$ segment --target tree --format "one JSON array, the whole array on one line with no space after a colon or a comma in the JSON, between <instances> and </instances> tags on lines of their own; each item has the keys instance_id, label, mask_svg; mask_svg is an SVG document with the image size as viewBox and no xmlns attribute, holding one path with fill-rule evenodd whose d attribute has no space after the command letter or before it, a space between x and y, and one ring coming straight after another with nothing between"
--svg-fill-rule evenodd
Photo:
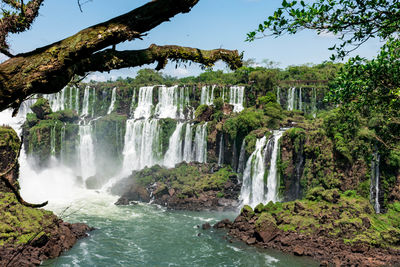
<instances>
[{"instance_id":1,"label":"tree","mask_svg":"<svg viewBox=\"0 0 400 267\"><path fill-rule=\"evenodd\" d=\"M336 35L341 41L340 45L329 48L337 51L337 56L342 58L350 52L354 50L371 38L378 37L386 39L395 34L397 34L400 28L400 2L391 0L318 0L310 4L303 1L291 1L283 0L282 6L270 16L254 31L248 33L247 40L252 41L257 38L271 35L278 36L285 34L294 34L301 30L306 29L316 30L318 34L329 33ZM335 55L331 57L334 59Z\"/></svg>"},{"instance_id":2,"label":"tree","mask_svg":"<svg viewBox=\"0 0 400 267\"><path fill-rule=\"evenodd\" d=\"M143 37L150 30L179 13L187 13L200 0L154 0L127 13L102 23L87 28L65 39L30 52L16 55L9 53L6 38L9 33L23 32L28 29L38 14L43 0L32 0L27 3L17 0L2 0L3 6L3 17L0 22L0 51L11 58L0 65L0 111L12 107L16 113L21 103L30 96L39 93L46 94L58 92L76 75L82 76L86 73L94 71L108 71L115 69L138 66L158 62L156 70L163 69L169 60L180 62L193 61L209 67L219 60L225 61L234 70L242 65L242 56L236 51L222 49L208 50L172 45L162 46L152 45L148 48L140 50L120 51L105 48L126 41Z\"/></svg>"}]
</instances>

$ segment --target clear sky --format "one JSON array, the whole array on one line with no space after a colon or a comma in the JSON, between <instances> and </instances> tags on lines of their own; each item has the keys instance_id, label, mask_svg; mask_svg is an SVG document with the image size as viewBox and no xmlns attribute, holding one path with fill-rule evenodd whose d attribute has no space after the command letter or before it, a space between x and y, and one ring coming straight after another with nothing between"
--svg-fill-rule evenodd
<instances>
[{"instance_id":1,"label":"clear sky","mask_svg":"<svg viewBox=\"0 0 400 267\"><path fill-rule=\"evenodd\" d=\"M267 59L280 63L280 67L310 63L319 63L328 59L331 53L328 49L337 40L332 36L319 36L313 31L304 31L294 35L289 35L277 38L270 37L257 40L251 43L245 42L246 33L254 29L280 6L282 0L202 0L188 13L178 15L149 32L143 41L137 40L117 45L117 50L130 49L143 49L154 43L160 45L172 44L207 49L221 48L243 50L245 59L254 58L258 62ZM84 28L127 12L147 2L143 0L115 0L111 1L103 0L96 0L90 1L83 6L83 13L79 9L76 0L46 0L41 10L40 15L34 23L32 29L22 34L12 35L9 39L12 53L16 53L28 51L62 39ZM179 77L198 74L202 71L196 64L186 68L180 67L176 69L174 64L169 64L163 72L167 74ZM105 74L95 73L90 77L101 80L120 76L135 76L137 68L130 68ZM370 41L357 51L357 54L370 58L376 54L381 43L377 41ZM217 64L217 68L226 69L225 64Z\"/></svg>"}]
</instances>

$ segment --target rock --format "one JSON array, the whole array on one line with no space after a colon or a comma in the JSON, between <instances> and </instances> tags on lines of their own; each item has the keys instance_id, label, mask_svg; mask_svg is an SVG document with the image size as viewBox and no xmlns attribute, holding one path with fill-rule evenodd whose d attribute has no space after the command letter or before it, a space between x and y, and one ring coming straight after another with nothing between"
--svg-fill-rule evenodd
<instances>
[{"instance_id":1,"label":"rock","mask_svg":"<svg viewBox=\"0 0 400 267\"><path fill-rule=\"evenodd\" d=\"M370 220L368 219L370 218L364 217L362 219L362 223L364 227L368 229L369 227L370 229L371 224Z\"/></svg>"},{"instance_id":2,"label":"rock","mask_svg":"<svg viewBox=\"0 0 400 267\"><path fill-rule=\"evenodd\" d=\"M168 190L169 196L171 196L171 197L175 194L175 190L176 189L172 188Z\"/></svg>"},{"instance_id":3,"label":"rock","mask_svg":"<svg viewBox=\"0 0 400 267\"><path fill-rule=\"evenodd\" d=\"M303 205L298 201L297 200L294 204L294 211L295 213L299 213L301 211L305 209Z\"/></svg>"},{"instance_id":4,"label":"rock","mask_svg":"<svg viewBox=\"0 0 400 267\"><path fill-rule=\"evenodd\" d=\"M129 199L123 196L124 197L121 197L117 200L118 201L113 204L117 205L129 205Z\"/></svg>"},{"instance_id":5,"label":"rock","mask_svg":"<svg viewBox=\"0 0 400 267\"><path fill-rule=\"evenodd\" d=\"M253 238L249 238L246 242L248 245L252 245L256 243L256 238L252 237Z\"/></svg>"},{"instance_id":6,"label":"rock","mask_svg":"<svg viewBox=\"0 0 400 267\"><path fill-rule=\"evenodd\" d=\"M296 245L293 250L294 255L299 256L303 256L304 254L304 248L298 245Z\"/></svg>"},{"instance_id":7,"label":"rock","mask_svg":"<svg viewBox=\"0 0 400 267\"><path fill-rule=\"evenodd\" d=\"M30 107L31 109L36 115L38 119L42 120L44 119L46 115L50 114L52 112L49 104L48 100L43 98L39 98L36 102L35 104Z\"/></svg>"},{"instance_id":8,"label":"rock","mask_svg":"<svg viewBox=\"0 0 400 267\"><path fill-rule=\"evenodd\" d=\"M232 224L232 223L229 219L225 219L217 223L212 227L216 229L223 228L230 228Z\"/></svg>"},{"instance_id":9,"label":"rock","mask_svg":"<svg viewBox=\"0 0 400 267\"><path fill-rule=\"evenodd\" d=\"M202 229L205 230L207 230L211 228L211 225L209 223L205 223L202 225Z\"/></svg>"}]
</instances>

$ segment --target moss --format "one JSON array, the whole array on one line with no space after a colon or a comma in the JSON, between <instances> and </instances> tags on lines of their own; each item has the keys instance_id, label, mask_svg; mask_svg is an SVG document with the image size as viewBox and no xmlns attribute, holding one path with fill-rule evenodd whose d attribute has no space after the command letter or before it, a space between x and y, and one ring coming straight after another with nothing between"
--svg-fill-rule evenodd
<instances>
[{"instance_id":1,"label":"moss","mask_svg":"<svg viewBox=\"0 0 400 267\"><path fill-rule=\"evenodd\" d=\"M324 192L330 191L320 187L310 190L308 198L304 200L284 203L270 203L263 208L261 213L254 213L257 228L259 229L268 224L276 222L278 228L284 231L293 231L304 234L313 234L324 235L337 238L346 243L351 244L359 242L365 243L370 246L383 247L400 248L400 203L389 205L387 214L376 214L371 212L373 209L369 200L357 195L355 191L347 191L340 195L340 199L337 203L327 202L324 198ZM249 209L246 214L252 213ZM260 207L256 209L260 211Z\"/></svg>"},{"instance_id":2,"label":"moss","mask_svg":"<svg viewBox=\"0 0 400 267\"><path fill-rule=\"evenodd\" d=\"M160 183L168 188L173 188L179 194L181 194L186 197L196 196L203 192L212 190L217 192L217 197L225 197L224 187L227 182L230 181L231 177L236 177L236 174L231 171L230 168L222 168L215 172L210 174L210 166L207 164L190 164L182 163L171 169L163 168L157 165L150 168L146 168L140 171L134 172L130 179L134 179L140 186L147 187L155 183Z\"/></svg>"},{"instance_id":3,"label":"moss","mask_svg":"<svg viewBox=\"0 0 400 267\"><path fill-rule=\"evenodd\" d=\"M208 105L204 104L200 105L196 108L195 114L195 118L200 118L203 114L204 112L208 110Z\"/></svg>"},{"instance_id":4,"label":"moss","mask_svg":"<svg viewBox=\"0 0 400 267\"><path fill-rule=\"evenodd\" d=\"M54 224L55 217L51 212L40 209L29 208L21 205L12 193L0 193L0 245L17 245L24 244L41 235L46 234L48 227Z\"/></svg>"},{"instance_id":5,"label":"moss","mask_svg":"<svg viewBox=\"0 0 400 267\"><path fill-rule=\"evenodd\" d=\"M44 117L52 112L49 104L48 100L44 98L39 98L36 102L35 104L34 104L30 107L31 109L36 115L39 119L44 119Z\"/></svg>"}]
</instances>

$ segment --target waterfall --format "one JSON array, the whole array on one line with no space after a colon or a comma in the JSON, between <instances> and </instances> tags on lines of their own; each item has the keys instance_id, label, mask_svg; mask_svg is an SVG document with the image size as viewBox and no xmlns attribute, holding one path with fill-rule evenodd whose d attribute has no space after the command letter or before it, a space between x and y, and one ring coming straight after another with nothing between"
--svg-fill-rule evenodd
<instances>
[{"instance_id":1,"label":"waterfall","mask_svg":"<svg viewBox=\"0 0 400 267\"><path fill-rule=\"evenodd\" d=\"M264 183L264 174L265 170L264 157L264 149L266 141L266 137L257 140L256 145L255 151L251 154L246 164L243 176L243 184L241 190L240 199L243 204L247 204L254 208L257 204L265 202Z\"/></svg>"},{"instance_id":2,"label":"waterfall","mask_svg":"<svg viewBox=\"0 0 400 267\"><path fill-rule=\"evenodd\" d=\"M79 115L79 101L80 89L78 88L76 88L75 93L75 106L74 108L77 112Z\"/></svg>"},{"instance_id":3,"label":"waterfall","mask_svg":"<svg viewBox=\"0 0 400 267\"><path fill-rule=\"evenodd\" d=\"M94 111L96 100L96 91L94 87L92 90L91 106L91 116L93 119L94 115Z\"/></svg>"},{"instance_id":4,"label":"waterfall","mask_svg":"<svg viewBox=\"0 0 400 267\"><path fill-rule=\"evenodd\" d=\"M211 92L209 86L203 86L201 92L201 97L200 104L212 105L214 100L214 93L215 85L213 85L211 89Z\"/></svg>"},{"instance_id":5,"label":"waterfall","mask_svg":"<svg viewBox=\"0 0 400 267\"><path fill-rule=\"evenodd\" d=\"M276 97L278 105L279 103L280 105L280 90L281 92L280 87L277 87Z\"/></svg>"},{"instance_id":6,"label":"waterfall","mask_svg":"<svg viewBox=\"0 0 400 267\"><path fill-rule=\"evenodd\" d=\"M277 168L277 162L279 146L279 140L282 136L284 132L279 130L273 132L273 136L270 139L268 143L271 144L272 141L272 153L270 162L270 166L268 174L267 182L267 186L268 190L267 193L266 202L272 201L275 202L277 201L277 197L279 176Z\"/></svg>"},{"instance_id":7,"label":"waterfall","mask_svg":"<svg viewBox=\"0 0 400 267\"><path fill-rule=\"evenodd\" d=\"M207 123L203 123L205 124L200 125L202 124L197 125L195 133L194 156L193 154L193 157L194 161L202 163L205 163L207 160Z\"/></svg>"},{"instance_id":8,"label":"waterfall","mask_svg":"<svg viewBox=\"0 0 400 267\"><path fill-rule=\"evenodd\" d=\"M288 90L288 95L287 100L288 98L287 110L291 111L295 109L295 93L296 89L297 88L293 87Z\"/></svg>"},{"instance_id":9,"label":"waterfall","mask_svg":"<svg viewBox=\"0 0 400 267\"><path fill-rule=\"evenodd\" d=\"M230 97L229 104L233 105L233 112L240 112L244 109L243 105L244 97L244 86L231 86L230 89Z\"/></svg>"},{"instance_id":10,"label":"waterfall","mask_svg":"<svg viewBox=\"0 0 400 267\"><path fill-rule=\"evenodd\" d=\"M316 103L316 89L314 88L312 88L312 104L311 102L312 108L312 114L315 119L316 117L317 110Z\"/></svg>"},{"instance_id":11,"label":"waterfall","mask_svg":"<svg viewBox=\"0 0 400 267\"><path fill-rule=\"evenodd\" d=\"M82 111L81 116L85 116L89 115L89 105L90 91L90 87L88 86L87 85L84 91L84 96L82 106Z\"/></svg>"},{"instance_id":12,"label":"waterfall","mask_svg":"<svg viewBox=\"0 0 400 267\"><path fill-rule=\"evenodd\" d=\"M159 135L160 129L158 120L154 119L138 120L131 119L127 121L126 127L125 142L123 153L124 158L123 165L123 169L124 173L129 174L134 170L138 170L158 164L161 153Z\"/></svg>"},{"instance_id":13,"label":"waterfall","mask_svg":"<svg viewBox=\"0 0 400 267\"><path fill-rule=\"evenodd\" d=\"M374 205L374 208L376 213L380 213L381 212L379 200L379 196L380 174L380 156L378 152L377 151L373 153L373 157L371 163L371 182L370 191L371 203L375 204Z\"/></svg>"},{"instance_id":14,"label":"waterfall","mask_svg":"<svg viewBox=\"0 0 400 267\"><path fill-rule=\"evenodd\" d=\"M273 134L266 143L266 137L257 140L255 151L252 153L247 161L243 176L243 182L241 190L240 199L242 203L249 205L253 208L260 203L265 203L271 201L276 202L277 200L278 185L279 177L277 167L277 162L279 147L279 139L281 138L284 131L279 130L273 132ZM264 182L265 174L265 161L266 153L270 151L271 153L266 187Z\"/></svg>"},{"instance_id":15,"label":"waterfall","mask_svg":"<svg viewBox=\"0 0 400 267\"><path fill-rule=\"evenodd\" d=\"M302 110L302 89L300 86L299 91L299 96L298 107L300 108L298 108L301 112Z\"/></svg>"},{"instance_id":16,"label":"waterfall","mask_svg":"<svg viewBox=\"0 0 400 267\"><path fill-rule=\"evenodd\" d=\"M245 146L245 140L243 139L240 151L239 158L237 173L243 173L245 164L245 152L246 154L245 148L246 144Z\"/></svg>"},{"instance_id":17,"label":"waterfall","mask_svg":"<svg viewBox=\"0 0 400 267\"><path fill-rule=\"evenodd\" d=\"M61 145L60 152L60 159L61 163L64 163L65 161L65 157L64 159L65 155L65 125L64 123L61 129L60 138L60 147Z\"/></svg>"},{"instance_id":18,"label":"waterfall","mask_svg":"<svg viewBox=\"0 0 400 267\"><path fill-rule=\"evenodd\" d=\"M183 146L182 131L184 123L179 122L177 125L175 130L169 140L169 147L167 151L166 152L164 159L164 165L167 167L171 168L175 166L175 164L176 164L183 161L182 144Z\"/></svg>"},{"instance_id":19,"label":"waterfall","mask_svg":"<svg viewBox=\"0 0 400 267\"><path fill-rule=\"evenodd\" d=\"M88 125L80 125L79 128L80 143L79 148L79 152L81 168L81 175L84 181L88 178L95 175L96 173L95 159L94 148L92 137L92 128L90 124Z\"/></svg>"},{"instance_id":20,"label":"waterfall","mask_svg":"<svg viewBox=\"0 0 400 267\"><path fill-rule=\"evenodd\" d=\"M224 135L222 132L221 134L219 146L219 150L218 165L221 166L224 162Z\"/></svg>"},{"instance_id":21,"label":"waterfall","mask_svg":"<svg viewBox=\"0 0 400 267\"><path fill-rule=\"evenodd\" d=\"M190 123L187 123L186 125L185 134L184 145L183 156L183 160L186 162L190 162L193 160L192 153L192 137L193 135L192 130L192 126L194 126Z\"/></svg>"},{"instance_id":22,"label":"waterfall","mask_svg":"<svg viewBox=\"0 0 400 267\"><path fill-rule=\"evenodd\" d=\"M148 118L152 115L153 101L153 86L149 86L145 87L140 87L139 92L138 105L136 109L135 108L134 117L135 119L144 118Z\"/></svg>"},{"instance_id":23,"label":"waterfall","mask_svg":"<svg viewBox=\"0 0 400 267\"><path fill-rule=\"evenodd\" d=\"M129 112L130 117L133 117L134 116L134 112L136 107L136 91L137 90L133 89L133 93L131 103L130 110L130 114Z\"/></svg>"},{"instance_id":24,"label":"waterfall","mask_svg":"<svg viewBox=\"0 0 400 267\"><path fill-rule=\"evenodd\" d=\"M116 87L114 87L112 91L112 93L111 102L107 112L107 114L111 114L114 110L114 107L116 99Z\"/></svg>"},{"instance_id":25,"label":"waterfall","mask_svg":"<svg viewBox=\"0 0 400 267\"><path fill-rule=\"evenodd\" d=\"M173 86L171 87L161 86L158 91L159 96L158 100L158 104L156 105L155 114L158 118L165 118L184 119L184 108L189 101L187 94L185 94L185 88L178 88L178 86Z\"/></svg>"},{"instance_id":26,"label":"waterfall","mask_svg":"<svg viewBox=\"0 0 400 267\"><path fill-rule=\"evenodd\" d=\"M65 88L61 90L61 91L54 94L44 95L44 98L48 100L49 102L49 104L53 112L64 110L65 96L65 92L66 88Z\"/></svg>"},{"instance_id":27,"label":"waterfall","mask_svg":"<svg viewBox=\"0 0 400 267\"><path fill-rule=\"evenodd\" d=\"M51 156L55 156L56 152L56 147L55 149L56 143L56 124L55 124L51 127L50 134L50 138Z\"/></svg>"}]
</instances>

